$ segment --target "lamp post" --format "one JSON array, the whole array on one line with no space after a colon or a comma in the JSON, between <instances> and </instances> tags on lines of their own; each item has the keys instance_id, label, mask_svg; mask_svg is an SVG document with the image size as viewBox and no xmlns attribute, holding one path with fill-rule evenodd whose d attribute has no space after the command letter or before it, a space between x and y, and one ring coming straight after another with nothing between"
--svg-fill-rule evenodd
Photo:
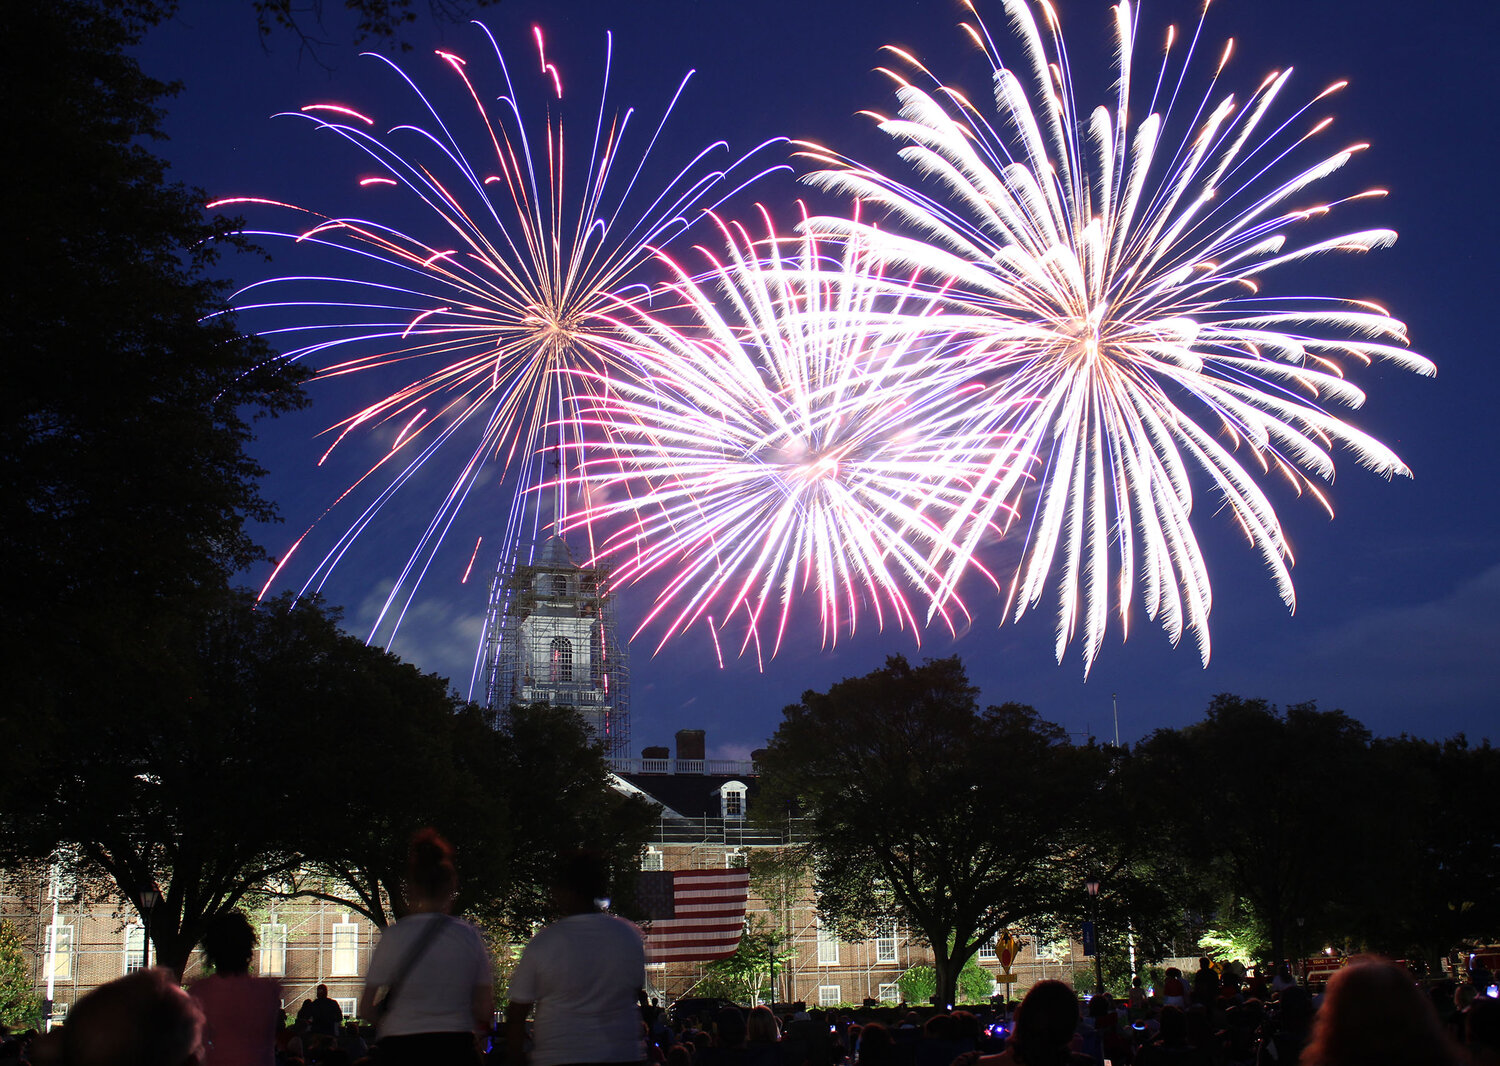
<instances>
[{"instance_id":1,"label":"lamp post","mask_svg":"<svg viewBox=\"0 0 1500 1066\"><path fill-rule=\"evenodd\" d=\"M143 968L149 968L150 962L151 934L151 915L160 898L160 892L154 882L140 888L137 895L143 919L144 928L143 959Z\"/></svg>"},{"instance_id":2,"label":"lamp post","mask_svg":"<svg viewBox=\"0 0 1500 1066\"><path fill-rule=\"evenodd\" d=\"M1298 938L1298 952L1302 970L1302 981L1305 986L1307 982L1307 963L1305 951L1305 939L1304 929L1306 921L1305 917L1299 917L1296 919L1299 931Z\"/></svg>"},{"instance_id":3,"label":"lamp post","mask_svg":"<svg viewBox=\"0 0 1500 1066\"><path fill-rule=\"evenodd\" d=\"M1091 922L1093 929L1095 970L1096 974L1096 994L1102 993L1104 989L1104 983L1097 916L1098 904L1098 897L1101 885L1098 877L1091 877L1086 881L1085 886L1087 893L1090 898L1091 916Z\"/></svg>"}]
</instances>

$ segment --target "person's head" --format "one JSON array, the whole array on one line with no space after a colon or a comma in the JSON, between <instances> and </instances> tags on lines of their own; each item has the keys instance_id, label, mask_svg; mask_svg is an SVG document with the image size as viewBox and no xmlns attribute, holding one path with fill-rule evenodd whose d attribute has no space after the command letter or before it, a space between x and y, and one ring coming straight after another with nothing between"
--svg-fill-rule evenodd
<instances>
[{"instance_id":1,"label":"person's head","mask_svg":"<svg viewBox=\"0 0 1500 1066\"><path fill-rule=\"evenodd\" d=\"M956 1040L978 1041L982 1032L982 1026L978 1017L970 1011L956 1010L951 1013Z\"/></svg>"},{"instance_id":2,"label":"person's head","mask_svg":"<svg viewBox=\"0 0 1500 1066\"><path fill-rule=\"evenodd\" d=\"M406 885L409 904L415 909L445 912L450 909L457 891L458 880L453 847L434 829L429 827L416 832L409 845Z\"/></svg>"},{"instance_id":3,"label":"person's head","mask_svg":"<svg viewBox=\"0 0 1500 1066\"><path fill-rule=\"evenodd\" d=\"M867 1066L884 1066L894 1061L895 1055L894 1041L886 1026L878 1022L871 1022L864 1025L861 1031L858 1046L858 1060Z\"/></svg>"},{"instance_id":4,"label":"person's head","mask_svg":"<svg viewBox=\"0 0 1500 1066\"><path fill-rule=\"evenodd\" d=\"M1487 1064L1500 1061L1500 1000L1481 997L1465 1013L1465 1037L1469 1052L1475 1062Z\"/></svg>"},{"instance_id":5,"label":"person's head","mask_svg":"<svg viewBox=\"0 0 1500 1066\"><path fill-rule=\"evenodd\" d=\"M247 918L239 910L216 915L209 923L202 939L202 946L205 954L217 973L227 975L241 975L247 973L256 942L256 936Z\"/></svg>"},{"instance_id":6,"label":"person's head","mask_svg":"<svg viewBox=\"0 0 1500 1066\"><path fill-rule=\"evenodd\" d=\"M779 1028L775 1015L768 1006L759 1005L751 1009L746 1020L746 1033L748 1042L754 1044L769 1044L776 1043L780 1036Z\"/></svg>"},{"instance_id":7,"label":"person's head","mask_svg":"<svg viewBox=\"0 0 1500 1066\"><path fill-rule=\"evenodd\" d=\"M1417 988L1409 972L1384 959L1366 957L1353 960L1330 979L1307 1046L1300 1060L1305 1066L1393 1066L1447 1066L1460 1061L1460 1053L1446 1033L1433 1005Z\"/></svg>"},{"instance_id":8,"label":"person's head","mask_svg":"<svg viewBox=\"0 0 1500 1066\"><path fill-rule=\"evenodd\" d=\"M951 1014L941 1011L929 1017L923 1025L923 1033L929 1039L941 1041L951 1041L956 1039L956 1029Z\"/></svg>"},{"instance_id":9,"label":"person's head","mask_svg":"<svg viewBox=\"0 0 1500 1066\"><path fill-rule=\"evenodd\" d=\"M316 986L315 994L317 999L322 1000L328 998L328 989L326 984L320 984Z\"/></svg>"},{"instance_id":10,"label":"person's head","mask_svg":"<svg viewBox=\"0 0 1500 1066\"><path fill-rule=\"evenodd\" d=\"M168 969L154 967L142 969L100 987L80 999L70 1010L62 1034L62 1053L69 1066L196 1066L203 1061L203 1015L196 1002L181 989Z\"/></svg>"},{"instance_id":11,"label":"person's head","mask_svg":"<svg viewBox=\"0 0 1500 1066\"><path fill-rule=\"evenodd\" d=\"M594 851L581 850L561 855L553 871L552 886L554 901L561 912L566 915L594 912L600 909L596 901L609 897L610 879L608 865L603 855Z\"/></svg>"},{"instance_id":12,"label":"person's head","mask_svg":"<svg viewBox=\"0 0 1500 1066\"><path fill-rule=\"evenodd\" d=\"M1026 1066L1056 1066L1067 1061L1071 1042L1079 1020L1079 1001L1074 991L1061 981L1043 980L1032 986L1018 1008L1011 1040L1017 1061Z\"/></svg>"},{"instance_id":13,"label":"person's head","mask_svg":"<svg viewBox=\"0 0 1500 1066\"><path fill-rule=\"evenodd\" d=\"M737 1006L725 1006L718 1011L715 1024L718 1046L726 1048L742 1047L746 1043L747 1029L745 1017Z\"/></svg>"}]
</instances>

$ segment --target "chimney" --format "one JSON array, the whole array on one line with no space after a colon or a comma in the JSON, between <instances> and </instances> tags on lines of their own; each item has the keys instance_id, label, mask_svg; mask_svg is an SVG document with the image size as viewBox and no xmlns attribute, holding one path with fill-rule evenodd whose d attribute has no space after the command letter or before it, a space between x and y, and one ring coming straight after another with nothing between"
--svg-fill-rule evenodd
<instances>
[{"instance_id":1,"label":"chimney","mask_svg":"<svg viewBox=\"0 0 1500 1066\"><path fill-rule=\"evenodd\" d=\"M647 760L660 760L664 761L670 758L670 749L666 746L650 746L642 749L641 754L642 759Z\"/></svg>"},{"instance_id":2,"label":"chimney","mask_svg":"<svg viewBox=\"0 0 1500 1066\"><path fill-rule=\"evenodd\" d=\"M705 760L706 743L704 730L698 729L683 729L676 733L677 760Z\"/></svg>"}]
</instances>

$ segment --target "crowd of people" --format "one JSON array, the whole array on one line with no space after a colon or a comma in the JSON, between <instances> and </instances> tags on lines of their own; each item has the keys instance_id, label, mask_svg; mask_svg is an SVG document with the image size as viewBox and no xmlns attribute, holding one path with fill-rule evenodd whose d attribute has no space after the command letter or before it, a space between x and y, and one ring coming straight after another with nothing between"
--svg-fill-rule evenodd
<instances>
[{"instance_id":1,"label":"crowd of people","mask_svg":"<svg viewBox=\"0 0 1500 1066\"><path fill-rule=\"evenodd\" d=\"M532 938L511 977L504 1021L496 1024L489 957L475 927L450 916L459 882L451 848L437 834L426 830L412 841L407 872L407 915L386 931L370 964L358 1013L373 1026L346 1019L323 987L289 1019L276 980L249 975L255 935L243 915L225 914L213 923L202 943L213 972L184 990L167 969L143 969L96 989L75 1003L65 1025L44 1036L26 1034L0 1042L0 1058L42 1066L523 1066L1500 1066L1500 1000L1487 996L1488 980L1421 984L1400 965L1376 957L1350 960L1316 997L1285 968L1266 976L1202 959L1194 974L1169 968L1158 989L1138 978L1120 1000L1102 992L1083 999L1060 981L1033 984L1021 1001L954 1010L876 1005L849 1012L761 1006L663 1009L644 995L645 954L638 928L599 909L610 888L599 856L571 855L554 872L553 899L559 918Z\"/></svg>"},{"instance_id":2,"label":"crowd of people","mask_svg":"<svg viewBox=\"0 0 1500 1066\"><path fill-rule=\"evenodd\" d=\"M1019 1005L941 1011L883 1007L844 1012L799 1011L779 1018L764 1006L743 1014L735 1007L722 1009L710 1024L690 1018L654 1032L648 1061L666 1066L1090 1066L1472 1066L1500 1066L1500 1003L1472 984L1449 981L1422 986L1400 965L1372 957L1352 960L1316 997L1284 971L1275 980L1218 971L1205 960L1194 975L1171 971L1160 989L1148 989L1138 980L1124 999L1102 994L1082 998L1060 981L1042 981L1033 986Z\"/></svg>"}]
</instances>

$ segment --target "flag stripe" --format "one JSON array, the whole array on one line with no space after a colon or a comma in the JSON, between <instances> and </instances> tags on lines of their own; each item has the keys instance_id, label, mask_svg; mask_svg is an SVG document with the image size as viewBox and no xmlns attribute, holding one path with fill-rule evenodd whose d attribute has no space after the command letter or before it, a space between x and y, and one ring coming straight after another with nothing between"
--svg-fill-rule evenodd
<instances>
[{"instance_id":1,"label":"flag stripe","mask_svg":"<svg viewBox=\"0 0 1500 1066\"><path fill-rule=\"evenodd\" d=\"M675 871L673 875L673 918L651 922L646 931L647 958L653 962L710 961L731 956L737 949L743 928L748 890L748 869Z\"/></svg>"}]
</instances>

